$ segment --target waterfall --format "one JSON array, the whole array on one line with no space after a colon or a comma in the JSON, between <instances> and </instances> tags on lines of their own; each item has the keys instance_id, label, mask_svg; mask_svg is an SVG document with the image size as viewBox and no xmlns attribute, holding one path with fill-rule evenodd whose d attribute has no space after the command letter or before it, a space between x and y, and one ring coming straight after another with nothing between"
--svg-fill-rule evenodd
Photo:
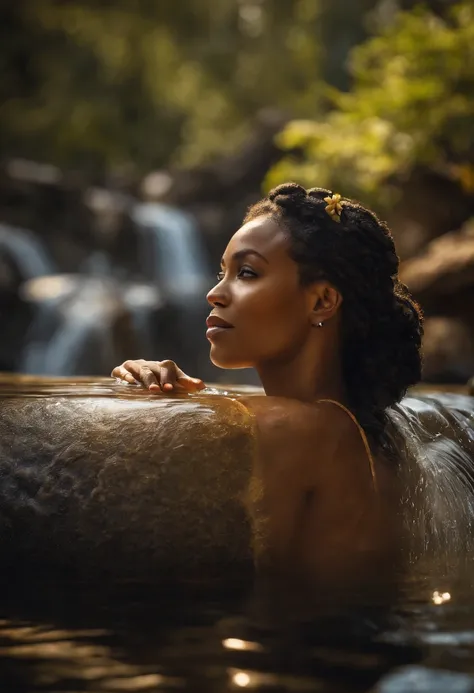
<instances>
[{"instance_id":1,"label":"waterfall","mask_svg":"<svg viewBox=\"0 0 474 693\"><path fill-rule=\"evenodd\" d=\"M24 280L36 277L53 274L55 271L54 265L48 256L40 240L31 232L20 228L8 226L4 224L0 224L0 251L6 250L17 266Z\"/></svg>"},{"instance_id":2,"label":"waterfall","mask_svg":"<svg viewBox=\"0 0 474 693\"><path fill-rule=\"evenodd\" d=\"M26 373L40 373L46 375L79 375L90 369L92 372L107 373L119 358L112 334L114 326L124 313L124 308L117 294L117 288L113 282L96 278L55 275L27 283L24 290L30 299L39 301L36 317L31 325L26 347L22 357L21 370Z\"/></svg>"},{"instance_id":3,"label":"waterfall","mask_svg":"<svg viewBox=\"0 0 474 693\"><path fill-rule=\"evenodd\" d=\"M148 267L149 278L159 282L165 293L183 299L198 294L202 294L208 285L210 273L204 250L194 221L191 216L178 209L159 203L145 203L136 205L132 213L132 217L142 238L142 255L144 267ZM149 259L153 262L150 267Z\"/></svg>"},{"instance_id":4,"label":"waterfall","mask_svg":"<svg viewBox=\"0 0 474 693\"><path fill-rule=\"evenodd\" d=\"M401 452L406 494L404 501L404 514L407 519L407 531L418 540L415 552L419 555L437 556L445 566L462 556L470 560L474 554L474 399L468 396L435 394L416 395L412 397L408 396L389 410L390 418L402 435L404 448Z\"/></svg>"},{"instance_id":5,"label":"waterfall","mask_svg":"<svg viewBox=\"0 0 474 693\"><path fill-rule=\"evenodd\" d=\"M114 279L76 275L55 275L31 280L24 285L22 292L26 299L36 304L36 315L31 325L21 361L21 372L32 374L55 375L108 374L116 364L144 345L150 349L149 323L153 314L163 306L162 297L155 287L137 283L120 283Z\"/></svg>"},{"instance_id":6,"label":"waterfall","mask_svg":"<svg viewBox=\"0 0 474 693\"><path fill-rule=\"evenodd\" d=\"M208 363L207 352L208 346L205 339L204 322L209 309L204 296L209 287L210 271L204 246L200 238L198 228L192 217L180 210L163 204L150 202L136 205L131 214L141 239L140 247L141 263L146 277L157 284L162 291L169 306L177 308L173 312L176 335L173 356L180 364L184 370L196 370L203 372Z\"/></svg>"},{"instance_id":7,"label":"waterfall","mask_svg":"<svg viewBox=\"0 0 474 693\"><path fill-rule=\"evenodd\" d=\"M132 210L132 216L139 239L140 272L145 282L124 282L122 277L114 277L114 267L103 252L96 251L84 262L79 275L58 275L38 239L29 231L0 225L0 251L4 247L16 263L24 281L21 291L24 298L35 305L35 315L29 329L18 367L25 373L51 375L107 374L114 365L128 356L155 357L156 313L166 305L170 308L171 320L163 332L163 337L177 337L176 357L185 368L195 368L194 361L207 345L204 336L204 312L207 308L204 298L210 275L205 250L192 217L178 209L155 203L138 203ZM122 349L115 328L116 323L126 336Z\"/></svg>"}]
</instances>

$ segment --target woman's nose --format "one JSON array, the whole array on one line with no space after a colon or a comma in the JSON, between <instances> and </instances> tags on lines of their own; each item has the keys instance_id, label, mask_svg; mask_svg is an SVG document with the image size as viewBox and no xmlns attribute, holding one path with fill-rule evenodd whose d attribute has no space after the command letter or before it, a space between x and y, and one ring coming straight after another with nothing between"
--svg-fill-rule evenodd
<instances>
[{"instance_id":1,"label":"woman's nose","mask_svg":"<svg viewBox=\"0 0 474 693\"><path fill-rule=\"evenodd\" d=\"M228 304L228 298L223 286L223 282L221 280L209 291L206 297L208 302L212 307L217 305L224 306Z\"/></svg>"}]
</instances>

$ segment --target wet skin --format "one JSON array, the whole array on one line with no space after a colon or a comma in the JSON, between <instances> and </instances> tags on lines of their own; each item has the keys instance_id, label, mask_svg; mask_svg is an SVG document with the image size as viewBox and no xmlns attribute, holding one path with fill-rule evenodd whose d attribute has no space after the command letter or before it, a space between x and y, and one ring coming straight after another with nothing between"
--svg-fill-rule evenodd
<instances>
[{"instance_id":1,"label":"wet skin","mask_svg":"<svg viewBox=\"0 0 474 693\"><path fill-rule=\"evenodd\" d=\"M225 251L217 284L206 297L211 306L207 335L211 345L210 358L215 365L224 368L256 367L267 397L242 397L242 402L255 416L259 450L255 465L254 483L247 502L256 530L256 555L258 562L282 573L289 572L331 580L348 569L363 573L391 569L396 558L399 491L396 475L382 459L375 460L379 492L374 491L367 455L358 429L345 412L330 403L317 403L318 399L328 398L347 404L340 359L340 331L342 297L334 286L323 280L302 287L297 265L289 254L289 242L285 229L268 217L259 217L244 225L231 239ZM171 361L159 362L129 361L112 371L114 375L132 382L139 381L153 391L197 391L204 386L201 380L188 377Z\"/></svg>"}]
</instances>

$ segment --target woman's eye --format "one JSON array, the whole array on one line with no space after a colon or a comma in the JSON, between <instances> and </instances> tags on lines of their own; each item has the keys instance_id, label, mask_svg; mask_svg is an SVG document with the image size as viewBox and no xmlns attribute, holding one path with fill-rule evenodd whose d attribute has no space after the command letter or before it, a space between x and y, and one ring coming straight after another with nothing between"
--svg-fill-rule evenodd
<instances>
[{"instance_id":1,"label":"woman's eye","mask_svg":"<svg viewBox=\"0 0 474 693\"><path fill-rule=\"evenodd\" d=\"M253 278L257 277L257 275L254 271L249 268L245 267L241 267L243 268L240 268L237 274L238 279L239 278ZM218 282L221 282L224 278L226 273L222 271L217 273L216 277L217 277Z\"/></svg>"},{"instance_id":2,"label":"woman's eye","mask_svg":"<svg viewBox=\"0 0 474 693\"><path fill-rule=\"evenodd\" d=\"M254 271L249 268L245 267L242 267L238 273L238 277L254 278L258 276L257 275Z\"/></svg>"}]
</instances>

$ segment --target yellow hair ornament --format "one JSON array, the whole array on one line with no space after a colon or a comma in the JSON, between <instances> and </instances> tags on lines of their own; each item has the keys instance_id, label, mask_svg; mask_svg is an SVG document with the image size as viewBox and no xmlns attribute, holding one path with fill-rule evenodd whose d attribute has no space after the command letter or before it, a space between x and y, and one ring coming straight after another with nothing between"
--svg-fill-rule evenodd
<instances>
[{"instance_id":1,"label":"yellow hair ornament","mask_svg":"<svg viewBox=\"0 0 474 693\"><path fill-rule=\"evenodd\" d=\"M325 210L329 215L335 222L340 223L341 219L342 206L341 201L341 195L336 193L330 196L325 197L324 200L327 204Z\"/></svg>"}]
</instances>

